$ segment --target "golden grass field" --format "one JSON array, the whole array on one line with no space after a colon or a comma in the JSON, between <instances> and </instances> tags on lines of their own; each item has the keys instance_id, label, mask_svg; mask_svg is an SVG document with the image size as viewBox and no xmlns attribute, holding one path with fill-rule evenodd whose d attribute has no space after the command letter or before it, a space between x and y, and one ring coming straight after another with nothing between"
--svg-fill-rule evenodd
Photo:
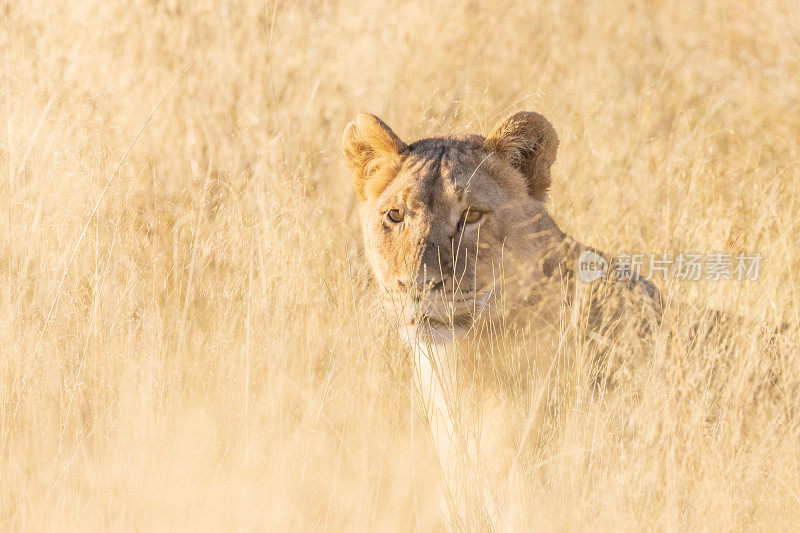
<instances>
[{"instance_id":1,"label":"golden grass field","mask_svg":"<svg viewBox=\"0 0 800 533\"><path fill-rule=\"evenodd\" d=\"M668 385L594 395L577 365L559 366L548 419L530 447L520 510L528 527L575 530L766 530L800 528L800 364L794 361L800 315L800 11L795 1L582 1L521 3L330 2L0 1L0 530L436 530L446 527L438 509L438 474L423 415L415 407L407 348L374 315L372 279L362 256L355 203L339 147L343 127L362 110L378 114L404 139L464 130L485 134L502 115L525 108L548 116L562 139L553 174L551 212L564 231L607 252L757 251L765 256L758 282L656 282L669 296L769 324L791 324L777 340L737 327L734 353L722 353L717 342L656 351L649 365L668 376Z\"/></svg>"}]
</instances>

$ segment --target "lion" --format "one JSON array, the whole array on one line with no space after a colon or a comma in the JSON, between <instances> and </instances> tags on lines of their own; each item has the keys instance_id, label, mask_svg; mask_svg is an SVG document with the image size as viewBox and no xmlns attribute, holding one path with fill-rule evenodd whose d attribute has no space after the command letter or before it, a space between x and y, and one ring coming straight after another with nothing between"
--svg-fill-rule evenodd
<instances>
[{"instance_id":1,"label":"lion","mask_svg":"<svg viewBox=\"0 0 800 533\"><path fill-rule=\"evenodd\" d=\"M584 255L600 259L612 270L617 260L562 233L546 209L552 169L559 142L555 129L546 118L535 112L517 112L500 121L486 137L475 135L430 137L406 145L384 122L372 114L360 114L343 132L343 150L357 198L365 255L380 291L380 296L408 346L413 349L415 385L427 416L442 469L449 515L455 526L470 522L465 515L466 487L470 478L483 508L480 514L496 526L499 506L479 476L457 473L481 462L469 435L474 435L458 412L459 368L472 368L467 372L474 376L475 360L458 355L455 345L469 343L475 346L500 322L519 321L535 322L542 333L549 323L555 332L566 314L574 322L584 322L597 345L613 341L619 331L634 331L643 336L659 324L663 306L658 289L635 273L622 279L608 275L593 283L582 283L577 267Z\"/></svg>"}]
</instances>

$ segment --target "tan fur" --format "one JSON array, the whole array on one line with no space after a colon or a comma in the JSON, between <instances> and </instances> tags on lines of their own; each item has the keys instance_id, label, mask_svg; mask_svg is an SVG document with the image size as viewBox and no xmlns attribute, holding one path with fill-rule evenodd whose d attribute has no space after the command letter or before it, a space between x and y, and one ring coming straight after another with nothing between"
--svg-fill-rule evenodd
<instances>
[{"instance_id":1,"label":"tan fur","mask_svg":"<svg viewBox=\"0 0 800 533\"><path fill-rule=\"evenodd\" d=\"M445 476L445 487L452 501L463 502L467 496L456 494L466 486L465 477L456 475L461 466L480 463L458 423L457 368L467 362L459 359L453 346L460 341L479 340L485 329L477 324L515 318L539 324L542 331L548 322L556 322L565 307L586 318L600 337L613 334L613 327L631 315L645 327L658 319L660 304L657 290L642 278L621 282L610 279L588 286L578 283L575 274L579 253L590 249L564 235L549 215L545 204L558 144L556 132L544 117L534 112L520 112L503 119L488 136L436 137L406 145L384 122L372 115L361 115L344 130L343 149L358 197L365 252L386 304L415 355L415 381L427 414ZM486 514L496 526L496 506L491 495L482 495ZM467 209L483 213L478 222L468 224L461 218ZM388 217L392 210L403 218L398 223ZM486 486L478 477L476 492L484 491ZM456 521L466 511L461 509L452 513Z\"/></svg>"},{"instance_id":2,"label":"tan fur","mask_svg":"<svg viewBox=\"0 0 800 533\"><path fill-rule=\"evenodd\" d=\"M560 231L548 213L544 202L550 185L550 167L555 159L558 142L555 130L541 114L521 111L502 120L486 138L476 136L430 138L407 145L376 116L363 114L346 127L343 139L344 152L360 201L360 215L367 258L386 300L390 300L405 324L416 325L420 317L436 324L466 323L491 304L490 299L502 294L507 312L541 299L542 283L551 278L572 278L578 255L588 248L573 241ZM615 292L630 290L656 296L655 289L641 279L614 287ZM485 212L482 221L472 225L459 225L459 217L467 207ZM407 216L399 225L387 220L387 211L399 207Z\"/></svg>"}]
</instances>

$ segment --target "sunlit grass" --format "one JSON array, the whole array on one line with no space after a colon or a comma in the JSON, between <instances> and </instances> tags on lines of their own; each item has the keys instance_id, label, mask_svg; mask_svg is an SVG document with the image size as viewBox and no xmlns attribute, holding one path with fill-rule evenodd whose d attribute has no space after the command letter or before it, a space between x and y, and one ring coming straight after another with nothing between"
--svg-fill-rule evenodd
<instances>
[{"instance_id":1,"label":"sunlit grass","mask_svg":"<svg viewBox=\"0 0 800 533\"><path fill-rule=\"evenodd\" d=\"M550 118L561 138L551 202L552 215L568 234L609 252L761 252L765 257L758 282L660 282L667 294L700 307L711 306L768 326L787 321L791 329L771 344L768 335L731 327L729 344L666 337L653 348L645 383L596 393L575 351L566 354L548 385L546 416L521 457L525 475L513 481L526 524L577 529L787 529L800 523L800 449L796 355L800 221L800 12L794 2L578 2L437 5L370 2L289 3L136 1L0 2L0 525L17 529L238 529L431 530L440 526L437 468L423 421L414 407L409 354L375 310L372 283L361 253L357 215L339 145L342 128L360 111L376 112L404 139L457 131L485 133L508 111L531 108ZM500 425L525 426L524 401L508 408ZM526 347L511 336L496 348L509 360ZM534 375L527 393L535 396L543 376ZM693 322L677 318L679 332Z\"/></svg>"}]
</instances>

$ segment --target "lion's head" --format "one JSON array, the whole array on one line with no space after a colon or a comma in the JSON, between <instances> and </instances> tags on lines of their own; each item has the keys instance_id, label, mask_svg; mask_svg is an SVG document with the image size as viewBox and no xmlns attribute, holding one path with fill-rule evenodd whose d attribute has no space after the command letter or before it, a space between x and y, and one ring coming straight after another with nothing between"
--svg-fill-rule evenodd
<instances>
[{"instance_id":1,"label":"lion's head","mask_svg":"<svg viewBox=\"0 0 800 533\"><path fill-rule=\"evenodd\" d=\"M519 112L501 121L488 136L433 137L406 144L375 115L361 114L344 130L343 148L358 199L366 255L385 298L390 300L404 322L412 323L421 317L443 323L464 321L483 309L502 284L507 287L511 271L516 278L536 275L533 270L547 240L544 234L554 229L544 206L550 184L550 168L556 156L558 141L555 130L543 116L532 112Z\"/></svg>"}]
</instances>

